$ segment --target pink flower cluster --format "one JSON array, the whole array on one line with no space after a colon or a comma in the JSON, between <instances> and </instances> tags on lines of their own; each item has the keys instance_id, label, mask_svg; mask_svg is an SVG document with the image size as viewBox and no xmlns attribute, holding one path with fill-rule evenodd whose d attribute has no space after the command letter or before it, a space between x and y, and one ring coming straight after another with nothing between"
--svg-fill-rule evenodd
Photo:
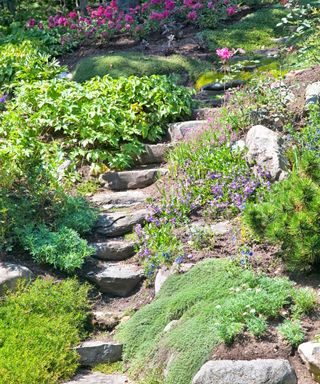
<instances>
[{"instance_id":1,"label":"pink flower cluster","mask_svg":"<svg viewBox=\"0 0 320 384\"><path fill-rule=\"evenodd\" d=\"M98 33L103 37L109 36L116 31L123 32L127 31L132 32L137 32L142 31L146 28L148 30L155 30L159 28L162 23L158 23L169 18L173 20L178 16L180 20L184 17L186 22L197 22L199 17L210 17L211 13L216 13L222 17L230 17L236 12L237 8L235 4L236 0L148 0L126 12L120 9L117 4L117 0L111 0L110 2L95 9L87 7L88 15L84 17L75 11L72 11L65 15L57 14L48 18L48 29L58 28L67 31L77 33L79 37L83 35L88 36ZM34 19L30 19L27 24L27 28L44 27L41 23L37 23Z\"/></svg>"},{"instance_id":2,"label":"pink flower cluster","mask_svg":"<svg viewBox=\"0 0 320 384\"><path fill-rule=\"evenodd\" d=\"M225 62L226 61L227 61L232 57L234 53L230 49L225 47L226 48L220 48L216 50L216 53L221 60Z\"/></svg>"}]
</instances>

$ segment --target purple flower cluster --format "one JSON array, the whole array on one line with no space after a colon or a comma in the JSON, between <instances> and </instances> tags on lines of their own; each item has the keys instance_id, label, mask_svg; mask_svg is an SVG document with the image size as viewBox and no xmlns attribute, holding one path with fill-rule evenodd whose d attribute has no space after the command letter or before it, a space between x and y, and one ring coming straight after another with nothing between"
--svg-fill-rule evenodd
<instances>
[{"instance_id":1,"label":"purple flower cluster","mask_svg":"<svg viewBox=\"0 0 320 384\"><path fill-rule=\"evenodd\" d=\"M3 104L7 101L8 95L7 94L3 94L0 98L0 103L4 103Z\"/></svg>"}]
</instances>

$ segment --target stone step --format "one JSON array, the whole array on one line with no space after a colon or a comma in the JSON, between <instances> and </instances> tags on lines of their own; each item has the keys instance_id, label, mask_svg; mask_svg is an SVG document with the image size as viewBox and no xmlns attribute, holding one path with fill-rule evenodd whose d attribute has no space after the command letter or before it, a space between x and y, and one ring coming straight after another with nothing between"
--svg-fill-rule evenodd
<instances>
[{"instance_id":1,"label":"stone step","mask_svg":"<svg viewBox=\"0 0 320 384\"><path fill-rule=\"evenodd\" d=\"M82 343L78 346L76 348L77 353L80 355L80 364L85 367L93 367L99 364L116 362L121 360L122 356L123 345L119 343L113 342L109 342L97 340L90 340Z\"/></svg>"},{"instance_id":2,"label":"stone step","mask_svg":"<svg viewBox=\"0 0 320 384\"><path fill-rule=\"evenodd\" d=\"M14 291L17 287L19 280L24 279L32 279L32 273L27 267L7 262L0 262L0 296L4 294L7 289Z\"/></svg>"},{"instance_id":3,"label":"stone step","mask_svg":"<svg viewBox=\"0 0 320 384\"><path fill-rule=\"evenodd\" d=\"M189 139L200 133L200 132L208 127L208 123L209 124L207 120L195 120L191 121L188 121L175 123L170 125L168 130L169 136L172 142Z\"/></svg>"},{"instance_id":4,"label":"stone step","mask_svg":"<svg viewBox=\"0 0 320 384\"><path fill-rule=\"evenodd\" d=\"M129 380L129 378L128 377L121 374L105 374L98 372L85 372L77 375L73 380L65 384L133 384L133 382Z\"/></svg>"},{"instance_id":5,"label":"stone step","mask_svg":"<svg viewBox=\"0 0 320 384\"><path fill-rule=\"evenodd\" d=\"M224 83L216 82L208 84L202 87L203 92L204 91L215 92L219 92L227 90L227 89L236 88L245 84L245 82L241 80L234 80Z\"/></svg>"},{"instance_id":6,"label":"stone step","mask_svg":"<svg viewBox=\"0 0 320 384\"><path fill-rule=\"evenodd\" d=\"M137 266L132 264L110 263L99 263L92 271L87 272L87 276L88 280L95 284L99 288L100 292L122 297L128 296L134 289L138 287L144 276L142 270Z\"/></svg>"},{"instance_id":7,"label":"stone step","mask_svg":"<svg viewBox=\"0 0 320 384\"><path fill-rule=\"evenodd\" d=\"M115 239L111 239L104 242L98 242L91 244L96 250L94 257L102 260L109 261L119 261L127 259L135 255L134 242L127 241L122 238L117 238Z\"/></svg>"},{"instance_id":8,"label":"stone step","mask_svg":"<svg viewBox=\"0 0 320 384\"><path fill-rule=\"evenodd\" d=\"M172 143L160 143L156 144L146 144L145 147L145 152L140 155L136 160L136 165L140 165L160 164L165 162L165 157L168 151L173 147Z\"/></svg>"},{"instance_id":9,"label":"stone step","mask_svg":"<svg viewBox=\"0 0 320 384\"><path fill-rule=\"evenodd\" d=\"M106 172L100 176L100 183L111 190L118 191L125 191L131 189L138 189L147 187L155 183L158 178L163 175L167 173L167 169L163 168L142 168L140 169L132 170L128 171L112 172Z\"/></svg>"},{"instance_id":10,"label":"stone step","mask_svg":"<svg viewBox=\"0 0 320 384\"><path fill-rule=\"evenodd\" d=\"M207 120L214 117L219 111L219 108L215 108L205 107L203 108L199 108L194 110L193 112L193 116L195 120Z\"/></svg>"},{"instance_id":11,"label":"stone step","mask_svg":"<svg viewBox=\"0 0 320 384\"><path fill-rule=\"evenodd\" d=\"M116 192L112 192L109 190L105 190L99 192L94 195L89 199L91 203L103 210L109 210L113 208L122 208L136 206L145 202L150 196L143 191L139 190L122 191Z\"/></svg>"},{"instance_id":12,"label":"stone step","mask_svg":"<svg viewBox=\"0 0 320 384\"><path fill-rule=\"evenodd\" d=\"M96 233L108 237L115 237L122 236L126 234L131 232L136 224L143 224L148 213L148 210L144 209L140 209L132 212L113 212L105 213L100 216L96 225Z\"/></svg>"}]
</instances>

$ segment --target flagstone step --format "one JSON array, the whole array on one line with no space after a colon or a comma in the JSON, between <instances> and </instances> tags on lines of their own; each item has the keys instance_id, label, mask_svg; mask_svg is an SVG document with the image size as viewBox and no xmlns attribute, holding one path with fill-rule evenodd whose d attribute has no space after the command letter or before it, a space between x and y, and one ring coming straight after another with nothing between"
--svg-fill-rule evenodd
<instances>
[{"instance_id":1,"label":"flagstone step","mask_svg":"<svg viewBox=\"0 0 320 384\"><path fill-rule=\"evenodd\" d=\"M132 264L114 263L110 263L100 262L87 273L88 280L95 284L102 293L110 294L116 296L124 297L129 295L141 282L144 276L141 268L137 266Z\"/></svg>"},{"instance_id":2,"label":"flagstone step","mask_svg":"<svg viewBox=\"0 0 320 384\"><path fill-rule=\"evenodd\" d=\"M106 363L113 363L121 360L122 356L123 345L121 343L113 342L109 342L97 340L89 340L84 342L83 342L78 346L76 348L77 353L80 355L80 365L87 367L93 367L96 365Z\"/></svg>"},{"instance_id":3,"label":"flagstone step","mask_svg":"<svg viewBox=\"0 0 320 384\"><path fill-rule=\"evenodd\" d=\"M91 244L96 250L96 251L93 257L103 260L110 261L119 261L127 259L135 255L134 242L127 241L123 238L117 238L115 239L111 239L104 242L98 242Z\"/></svg>"},{"instance_id":4,"label":"flagstone step","mask_svg":"<svg viewBox=\"0 0 320 384\"><path fill-rule=\"evenodd\" d=\"M109 190L106 190L98 192L89 199L92 204L99 208L103 210L109 210L113 208L119 208L136 206L141 204L145 202L150 196L145 192L141 190L135 190L112 192Z\"/></svg>"},{"instance_id":5,"label":"flagstone step","mask_svg":"<svg viewBox=\"0 0 320 384\"><path fill-rule=\"evenodd\" d=\"M171 141L173 142L177 141L190 139L192 138L206 128L209 124L207 120L191 120L193 121L188 121L175 123L170 125L169 128L168 133Z\"/></svg>"},{"instance_id":6,"label":"flagstone step","mask_svg":"<svg viewBox=\"0 0 320 384\"><path fill-rule=\"evenodd\" d=\"M83 372L85 373L80 373L76 376L75 376L73 380L65 384L133 384L133 382L129 380L130 379L126 376L121 374L104 374L100 372Z\"/></svg>"},{"instance_id":7,"label":"flagstone step","mask_svg":"<svg viewBox=\"0 0 320 384\"><path fill-rule=\"evenodd\" d=\"M143 224L148 213L148 209L141 209L131 212L126 211L122 212L111 212L103 213L99 218L97 223L95 232L100 235L103 235L107 237L115 237L122 236L126 234L131 232L136 224Z\"/></svg>"},{"instance_id":8,"label":"flagstone step","mask_svg":"<svg viewBox=\"0 0 320 384\"><path fill-rule=\"evenodd\" d=\"M136 160L136 165L140 165L160 164L165 162L165 157L169 150L173 147L173 143L160 143L156 144L146 144L145 147L145 152L140 155Z\"/></svg>"},{"instance_id":9,"label":"flagstone step","mask_svg":"<svg viewBox=\"0 0 320 384\"><path fill-rule=\"evenodd\" d=\"M111 190L116 191L124 191L132 189L138 189L147 187L155 183L157 179L161 176L167 174L168 170L164 168L149 168L147 167L134 170L127 171L113 172L106 172L100 176L100 183Z\"/></svg>"}]
</instances>

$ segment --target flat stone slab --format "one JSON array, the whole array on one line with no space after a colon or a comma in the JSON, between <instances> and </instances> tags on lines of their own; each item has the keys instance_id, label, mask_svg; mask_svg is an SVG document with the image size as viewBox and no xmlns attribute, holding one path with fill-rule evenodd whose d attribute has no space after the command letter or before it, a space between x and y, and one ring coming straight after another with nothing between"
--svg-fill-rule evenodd
<instances>
[{"instance_id":1,"label":"flat stone slab","mask_svg":"<svg viewBox=\"0 0 320 384\"><path fill-rule=\"evenodd\" d=\"M101 265L97 271L92 271L88 272L87 277L90 281L96 284L102 293L108 293L117 296L124 297L128 295L137 287L144 277L142 269L141 269L135 265L128 264L110 263L106 263Z\"/></svg>"},{"instance_id":2,"label":"flat stone slab","mask_svg":"<svg viewBox=\"0 0 320 384\"><path fill-rule=\"evenodd\" d=\"M106 172L100 176L100 182L108 188L115 191L124 191L130 189L138 189L147 187L151 185L162 175L167 173L167 169L155 168L146 168L144 169L134 170L118 172Z\"/></svg>"},{"instance_id":3,"label":"flat stone slab","mask_svg":"<svg viewBox=\"0 0 320 384\"><path fill-rule=\"evenodd\" d=\"M92 367L98 364L107 363L112 363L118 361L120 361L122 357L123 345L119 343L113 342L108 342L96 340L90 340L82 343L75 349L80 356L80 364L83 366Z\"/></svg>"},{"instance_id":4,"label":"flat stone slab","mask_svg":"<svg viewBox=\"0 0 320 384\"><path fill-rule=\"evenodd\" d=\"M124 235L131 232L136 224L143 224L145 220L146 215L148 214L148 210L142 209L132 212L113 212L101 214L96 225L96 232L99 234L104 235L108 237L115 237Z\"/></svg>"},{"instance_id":5,"label":"flat stone slab","mask_svg":"<svg viewBox=\"0 0 320 384\"><path fill-rule=\"evenodd\" d=\"M216 82L208 84L202 87L202 90L207 91L223 91L228 89L235 88L241 86L245 84L245 82L241 80L233 80L225 83L217 82Z\"/></svg>"},{"instance_id":6,"label":"flat stone slab","mask_svg":"<svg viewBox=\"0 0 320 384\"><path fill-rule=\"evenodd\" d=\"M79 374L72 380L65 384L133 384L133 382L129 380L127 376L122 375L114 374L109 375L98 372L93 372L95 373L87 373Z\"/></svg>"},{"instance_id":7,"label":"flat stone slab","mask_svg":"<svg viewBox=\"0 0 320 384\"><path fill-rule=\"evenodd\" d=\"M188 121L171 124L169 127L168 133L171 141L176 142L174 141L187 140L197 136L200 133L209 126L209 124L207 120L194 120L192 121Z\"/></svg>"},{"instance_id":8,"label":"flat stone slab","mask_svg":"<svg viewBox=\"0 0 320 384\"><path fill-rule=\"evenodd\" d=\"M301 358L306 365L312 376L317 383L320 383L320 343L312 342L308 342L301 344L298 348L298 352Z\"/></svg>"},{"instance_id":9,"label":"flat stone slab","mask_svg":"<svg viewBox=\"0 0 320 384\"><path fill-rule=\"evenodd\" d=\"M19 280L24 279L32 279L32 272L26 267L17 264L5 262L0 262L0 296L4 294L7 289L14 291L17 287Z\"/></svg>"},{"instance_id":10,"label":"flat stone slab","mask_svg":"<svg viewBox=\"0 0 320 384\"><path fill-rule=\"evenodd\" d=\"M173 147L172 143L161 143L157 144L146 144L145 147L145 152L140 155L136 160L136 164L140 165L159 164L165 162L165 157L169 150Z\"/></svg>"},{"instance_id":11,"label":"flat stone slab","mask_svg":"<svg viewBox=\"0 0 320 384\"><path fill-rule=\"evenodd\" d=\"M102 209L110 209L110 207L129 207L135 205L141 204L141 203L145 202L149 195L144 192L140 190L134 190L114 192L109 190L101 192L94 195L90 198L90 202L91 202L98 207Z\"/></svg>"},{"instance_id":12,"label":"flat stone slab","mask_svg":"<svg viewBox=\"0 0 320 384\"><path fill-rule=\"evenodd\" d=\"M132 257L135 253L134 247L134 243L123 239L111 239L104 242L95 243L91 244L96 250L94 256L99 259L109 261L120 261Z\"/></svg>"},{"instance_id":13,"label":"flat stone slab","mask_svg":"<svg viewBox=\"0 0 320 384\"><path fill-rule=\"evenodd\" d=\"M203 365L199 372L195 376L192 382L194 384L297 384L297 379L294 371L287 360L257 359L258 360L245 361L219 360L213 361L209 361Z\"/></svg>"}]
</instances>

